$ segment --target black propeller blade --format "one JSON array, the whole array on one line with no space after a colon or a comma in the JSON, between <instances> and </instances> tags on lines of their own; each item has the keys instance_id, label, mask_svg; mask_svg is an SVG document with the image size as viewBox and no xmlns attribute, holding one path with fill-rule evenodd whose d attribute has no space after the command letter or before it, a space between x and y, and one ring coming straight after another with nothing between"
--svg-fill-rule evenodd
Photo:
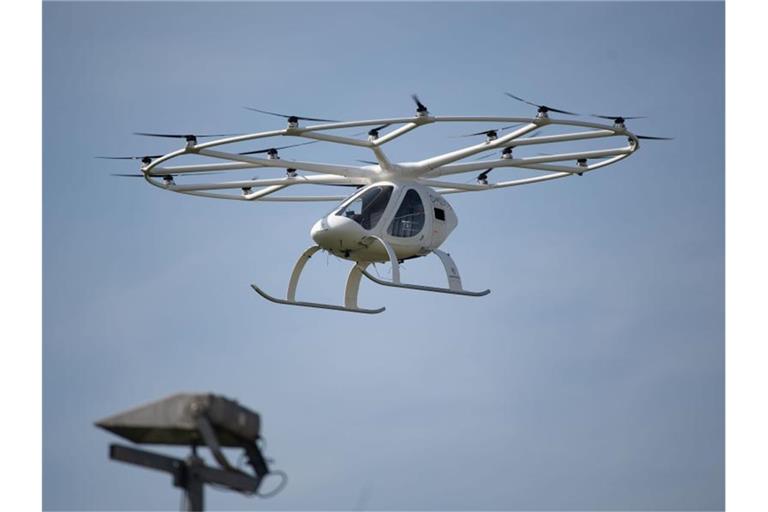
<instances>
[{"instance_id":1,"label":"black propeller blade","mask_svg":"<svg viewBox=\"0 0 768 512\"><path fill-rule=\"evenodd\" d=\"M379 165L379 163L375 161L365 160L355 160L358 162L375 165Z\"/></svg>"},{"instance_id":2,"label":"black propeller blade","mask_svg":"<svg viewBox=\"0 0 768 512\"><path fill-rule=\"evenodd\" d=\"M222 137L235 136L240 134L224 133L226 134L176 134L160 133L138 132L134 132L135 135L146 136L150 137L171 138L181 138L193 142L200 138L218 137Z\"/></svg>"},{"instance_id":3,"label":"black propeller blade","mask_svg":"<svg viewBox=\"0 0 768 512\"><path fill-rule=\"evenodd\" d=\"M127 177L134 178L139 177L143 178L146 177L142 174L121 174L115 173L110 175L120 177ZM173 175L163 175L161 176L156 176L154 177L159 177L163 179L167 184L169 184L173 183Z\"/></svg>"},{"instance_id":4,"label":"black propeller blade","mask_svg":"<svg viewBox=\"0 0 768 512\"><path fill-rule=\"evenodd\" d=\"M507 147L502 150L501 155L495 159L507 159L512 158L512 147ZM490 158L495 156L492 154L486 154L479 157L471 160L474 161L478 161L484 159Z\"/></svg>"},{"instance_id":5,"label":"black propeller blade","mask_svg":"<svg viewBox=\"0 0 768 512\"><path fill-rule=\"evenodd\" d=\"M485 135L491 137L496 137L497 133L515 127L522 126L522 123L506 126L500 128L482 131L461 135L458 137L469 137L474 136Z\"/></svg>"},{"instance_id":6,"label":"black propeller blade","mask_svg":"<svg viewBox=\"0 0 768 512\"><path fill-rule=\"evenodd\" d=\"M272 147L268 148L238 153L241 155L245 155L265 153L276 152L281 149L285 149L293 147L308 145L316 143L321 141L314 140L316 141L312 141L283 146L277 147Z\"/></svg>"},{"instance_id":7,"label":"black propeller blade","mask_svg":"<svg viewBox=\"0 0 768 512\"><path fill-rule=\"evenodd\" d=\"M417 113L423 115L428 113L428 110L426 106L422 103L420 101L417 95L412 93L411 97L415 103L417 107Z\"/></svg>"},{"instance_id":8,"label":"black propeller blade","mask_svg":"<svg viewBox=\"0 0 768 512\"><path fill-rule=\"evenodd\" d=\"M480 183L488 185L487 180L488 174L495 168L489 168L477 176L476 180Z\"/></svg>"},{"instance_id":9,"label":"black propeller blade","mask_svg":"<svg viewBox=\"0 0 768 512\"><path fill-rule=\"evenodd\" d=\"M624 124L625 120L638 119L643 119L648 116L610 116L595 114L591 114L592 117L604 119L613 120L617 124Z\"/></svg>"},{"instance_id":10,"label":"black propeller blade","mask_svg":"<svg viewBox=\"0 0 768 512\"><path fill-rule=\"evenodd\" d=\"M166 175L156 175L152 177L160 177L165 178L176 177L184 175L192 176L205 175L219 174L229 172L227 171L212 171L208 172L181 173L168 174ZM144 177L145 175L141 173L121 174L123 173L112 173L111 176L122 177Z\"/></svg>"},{"instance_id":11,"label":"black propeller blade","mask_svg":"<svg viewBox=\"0 0 768 512\"><path fill-rule=\"evenodd\" d=\"M390 126L389 122L388 124L385 124L378 127L373 128L367 132L369 136L376 138L380 137L379 136L379 131L384 129Z\"/></svg>"},{"instance_id":12,"label":"black propeller blade","mask_svg":"<svg viewBox=\"0 0 768 512\"><path fill-rule=\"evenodd\" d=\"M164 155L146 155L144 156L97 156L94 158L102 159L125 160L136 160L155 159L160 157Z\"/></svg>"},{"instance_id":13,"label":"black propeller blade","mask_svg":"<svg viewBox=\"0 0 768 512\"><path fill-rule=\"evenodd\" d=\"M508 92L504 93L510 97L518 101L537 107L539 113L545 114L550 111L556 112L568 115L572 115L576 116L580 115L580 114L563 110L548 106L544 105L540 105L529 101L522 98L514 95Z\"/></svg>"},{"instance_id":14,"label":"black propeller blade","mask_svg":"<svg viewBox=\"0 0 768 512\"><path fill-rule=\"evenodd\" d=\"M296 123L300 120L314 121L325 122L340 122L336 120L318 118L314 118L301 116L290 115L268 111L258 109L250 107L244 107L245 109L269 115L286 118L289 123Z\"/></svg>"},{"instance_id":15,"label":"black propeller blade","mask_svg":"<svg viewBox=\"0 0 768 512\"><path fill-rule=\"evenodd\" d=\"M635 136L639 139L654 140L673 140L673 138L669 137L646 136L642 135L637 135Z\"/></svg>"}]
</instances>

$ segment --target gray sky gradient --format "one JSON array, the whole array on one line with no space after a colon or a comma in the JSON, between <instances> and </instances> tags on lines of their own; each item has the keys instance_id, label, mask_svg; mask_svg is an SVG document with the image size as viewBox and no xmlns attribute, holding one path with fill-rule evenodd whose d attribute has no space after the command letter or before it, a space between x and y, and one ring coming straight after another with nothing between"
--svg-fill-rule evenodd
<instances>
[{"instance_id":1,"label":"gray sky gradient","mask_svg":"<svg viewBox=\"0 0 768 512\"><path fill-rule=\"evenodd\" d=\"M266 502L210 489L207 496L210 509L722 509L724 505L724 223L723 212L724 40L722 3L498 3L480 4L54 3L44 6L44 508L49 509L177 509L179 497L166 476L107 461L107 445L117 439L92 427L93 420L178 391L214 391L234 398L262 413L268 454L291 477L285 492ZM637 133L674 136L672 143L646 143L630 159L589 176L500 191L448 197L459 216L459 226L444 247L456 259L467 288L494 290L487 298L471 299L361 286L361 305L388 307L376 317L282 307L262 301L247 285L253 281L282 294L295 258L310 244L309 227L332 206L223 202L170 194L108 173L135 171L131 163L94 160L95 155L163 152L175 143L132 136L133 131L255 131L283 127L281 121L241 109L242 105L322 117L357 119L412 114L409 94L417 91L434 114L530 115L531 110L503 96L504 90L568 110L650 116L631 125ZM301 297L339 302L348 264L324 256L311 260ZM463 128L421 132L389 146L393 160L410 160L455 147ZM291 157L353 163L367 152L317 144L285 153ZM404 264L404 280L440 283L439 262L432 258Z\"/></svg>"}]
</instances>

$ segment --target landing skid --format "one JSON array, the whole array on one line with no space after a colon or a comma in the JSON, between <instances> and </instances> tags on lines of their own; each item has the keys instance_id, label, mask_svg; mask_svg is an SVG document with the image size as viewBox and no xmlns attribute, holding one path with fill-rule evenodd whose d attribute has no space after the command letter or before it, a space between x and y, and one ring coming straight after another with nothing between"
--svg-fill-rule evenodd
<instances>
[{"instance_id":1,"label":"landing skid","mask_svg":"<svg viewBox=\"0 0 768 512\"><path fill-rule=\"evenodd\" d=\"M356 308L352 308L344 306L320 303L301 301L290 301L271 296L254 284L250 286L260 295L264 298L270 301L278 304L298 306L308 307L332 310L351 312L369 314L377 314L385 311L385 307L374 309Z\"/></svg>"},{"instance_id":2,"label":"landing skid","mask_svg":"<svg viewBox=\"0 0 768 512\"><path fill-rule=\"evenodd\" d=\"M372 275L364 269L361 270L362 274L375 283L384 286L423 291L476 297L480 296L484 296L490 293L490 289L476 292L463 289L460 276L458 269L450 255L442 251L434 249L432 252L440 259L445 271L448 282L448 288L421 285L402 283L400 280L399 263L393 249L383 240L377 237L378 241L383 244L389 256L392 267L392 280L390 281L378 278Z\"/></svg>"},{"instance_id":3,"label":"landing skid","mask_svg":"<svg viewBox=\"0 0 768 512\"><path fill-rule=\"evenodd\" d=\"M386 250L392 265L392 281L383 280L372 275L366 270L370 262L357 262L349 273L345 290L345 298L344 305L338 305L296 300L296 291L301 274L307 262L321 248L317 246L311 247L304 252L295 264L289 284L286 299L281 299L270 295L254 284L250 286L260 295L271 302L279 304L367 314L376 314L385 311L385 307L373 309L359 307L357 303L360 281L363 275L374 283L384 286L423 291L477 297L489 294L491 290L471 291L463 289L460 276L457 268L450 255L438 250L432 252L440 258L444 267L448 281L448 288L401 283L400 278L399 263L392 247L384 240L378 237L374 237L383 245Z\"/></svg>"},{"instance_id":4,"label":"landing skid","mask_svg":"<svg viewBox=\"0 0 768 512\"><path fill-rule=\"evenodd\" d=\"M286 299L280 299L266 293L254 284L250 285L259 295L272 302L285 305L308 307L367 314L376 314L385 311L385 307L374 309L362 308L358 307L357 299L362 273L370 263L358 263L353 267L348 276L345 292L345 305L339 305L302 301L296 301L296 291L301 274L307 262L320 248L319 246L312 246L304 252L295 264L289 284Z\"/></svg>"},{"instance_id":5,"label":"landing skid","mask_svg":"<svg viewBox=\"0 0 768 512\"><path fill-rule=\"evenodd\" d=\"M373 282L383 286L393 287L431 292L440 293L451 294L476 297L488 295L490 292L490 288L482 291L454 290L447 288L401 283L396 283L377 278L366 271L363 271L363 275Z\"/></svg>"}]
</instances>

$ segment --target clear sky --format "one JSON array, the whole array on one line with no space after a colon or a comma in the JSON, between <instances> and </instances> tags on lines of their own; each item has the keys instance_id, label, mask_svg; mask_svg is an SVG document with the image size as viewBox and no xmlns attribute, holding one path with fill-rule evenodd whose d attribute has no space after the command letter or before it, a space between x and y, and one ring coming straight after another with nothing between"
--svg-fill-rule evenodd
<instances>
[{"instance_id":1,"label":"clear sky","mask_svg":"<svg viewBox=\"0 0 768 512\"><path fill-rule=\"evenodd\" d=\"M724 505L724 268L724 11L722 3L462 3L461 4L47 3L44 8L44 505L46 509L177 509L180 497L167 476L108 461L107 445L118 439L94 428L94 420L178 391L211 391L233 397L262 414L268 454L290 477L287 489L275 499L260 500L209 489L206 503L213 509L722 509ZM503 96L504 91L569 110L650 116L629 126L638 133L674 136L674 142L646 143L630 159L588 176L486 193L449 196L460 225L443 247L456 259L467 287L494 291L480 300L362 286L360 304L388 309L376 317L271 305L252 292L250 281L282 294L295 258L310 244L309 228L331 205L226 202L175 195L109 173L135 171L133 164L93 159L100 154L141 154L174 149L176 143L133 136L132 131L257 131L284 127L282 121L241 109L242 105L342 120L409 115L414 111L408 95L416 91L434 114L529 115L532 110ZM300 292L302 298L340 301L348 262L314 257ZM457 145L455 131L410 138L390 147L393 160L417 159ZM371 157L366 152L318 144L290 152L290 157L342 162ZM440 278L437 258L404 264L404 280L437 283Z\"/></svg>"}]
</instances>

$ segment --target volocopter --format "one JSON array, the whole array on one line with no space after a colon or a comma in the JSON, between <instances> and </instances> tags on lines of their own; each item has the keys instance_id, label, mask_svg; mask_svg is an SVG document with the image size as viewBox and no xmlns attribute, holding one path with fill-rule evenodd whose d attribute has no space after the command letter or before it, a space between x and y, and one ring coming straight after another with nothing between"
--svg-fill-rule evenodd
<instances>
[{"instance_id":1,"label":"volocopter","mask_svg":"<svg viewBox=\"0 0 768 512\"><path fill-rule=\"evenodd\" d=\"M636 135L628 130L625 123L640 116L610 116L591 114L595 118L611 120L612 124L570 119L552 119L550 112L573 116L577 113L534 103L506 92L511 99L536 107L535 117L481 116L434 116L415 94L416 115L406 117L345 122L285 114L250 108L255 111L285 118L288 126L281 129L242 135L220 134L197 134L137 133L146 136L185 139L184 147L163 155L100 158L141 160L141 174L118 174L141 177L154 186L177 193L220 199L269 202L290 202L341 201L337 207L315 223L310 232L314 244L299 257L291 274L285 300L274 296L252 283L253 289L266 299L280 304L364 313L381 313L385 308L363 308L358 305L358 293L362 276L383 286L467 296L484 296L491 290L471 291L464 289L458 268L451 256L440 248L458 224L457 215L444 196L450 194L485 191L524 185L584 174L620 161L639 149L641 139L669 140L665 137ZM467 137L485 137L482 142L414 162L392 162L382 148L385 144L419 128L440 123L477 123L512 124L467 134ZM346 283L343 305L295 300L299 279L308 260L321 249L353 263ZM365 161L359 166L282 159L279 150L321 142L366 148L372 151L376 161ZM443 265L447 280L446 288L405 283L400 280L400 262L434 253ZM623 146L517 157L516 148L618 137L625 141ZM176 182L177 178L249 170L255 168L278 168L286 170L284 177L181 184ZM227 145L282 136L311 139L301 143L242 152L224 151ZM280 195L275 193L299 185L314 185L357 188L351 196L325 195ZM536 176L493 182L488 179L493 170L511 168L542 173ZM377 277L368 272L368 266L378 262L389 262L392 267L392 280ZM215 163L167 165L171 160L190 154L216 159ZM580 128L584 130L552 134L537 134L543 127ZM455 182L445 178L479 172L474 183ZM351 135L332 134L327 132L360 127L369 128L367 132ZM322 124L301 126L300 121L316 121ZM199 138L222 137L204 143ZM480 154L481 160L467 159Z\"/></svg>"}]
</instances>

